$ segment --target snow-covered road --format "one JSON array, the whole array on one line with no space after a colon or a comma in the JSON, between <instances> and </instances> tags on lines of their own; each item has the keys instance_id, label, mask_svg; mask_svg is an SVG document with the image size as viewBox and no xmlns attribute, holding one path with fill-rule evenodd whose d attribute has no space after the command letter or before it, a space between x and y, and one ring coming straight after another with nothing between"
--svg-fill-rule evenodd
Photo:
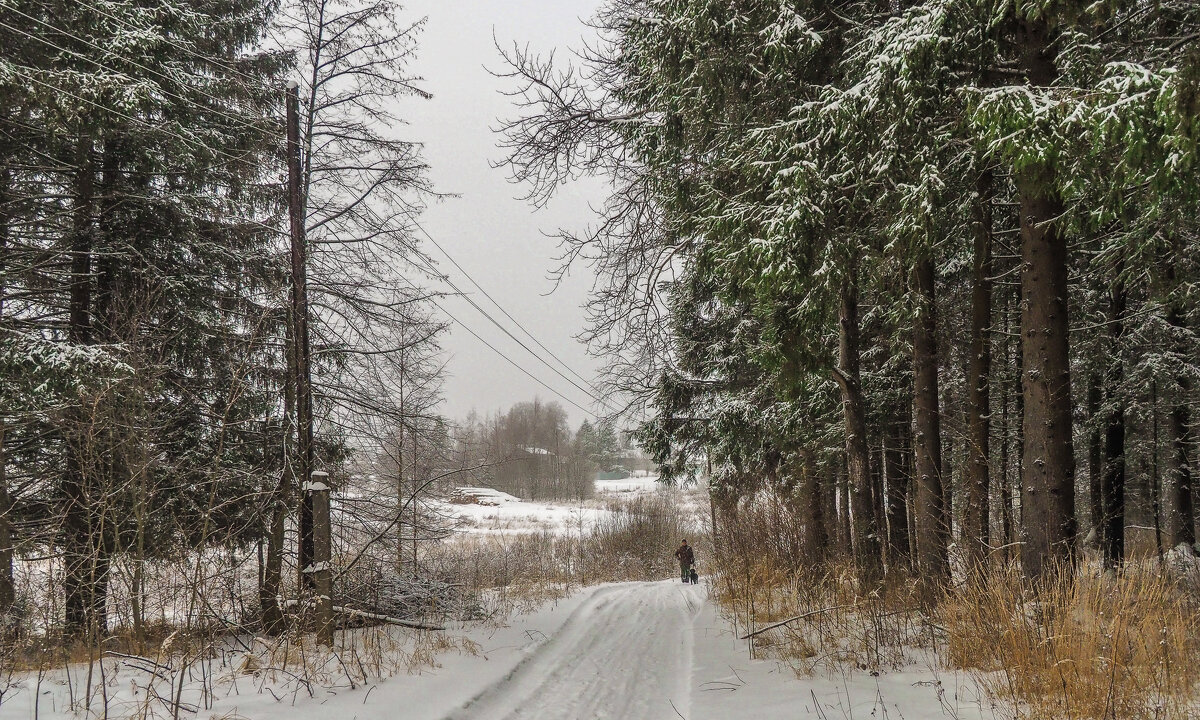
<instances>
[{"instance_id":1,"label":"snow-covered road","mask_svg":"<svg viewBox=\"0 0 1200 720\"><path fill-rule=\"evenodd\" d=\"M967 676L928 665L875 674L849 668L831 675L800 678L787 666L768 660L750 660L746 647L708 599L706 586L687 586L677 581L608 584L583 590L560 607L558 619L539 613L515 620L509 634L527 623L522 643L505 657L506 669L489 668L489 679L456 684L460 694L466 684L477 688L456 700L455 709L430 716L442 720L765 720L884 718L911 720L993 720L997 715ZM426 690L421 697L438 697ZM409 717L403 711L395 720Z\"/></svg>"},{"instance_id":2,"label":"snow-covered road","mask_svg":"<svg viewBox=\"0 0 1200 720\"><path fill-rule=\"evenodd\" d=\"M474 623L459 625L448 633L465 651L443 651L433 663L363 683L337 682L323 686L298 679L294 672L265 673L241 660L214 676L201 674L189 682L180 697L188 705L211 705L190 717L259 720L673 720L992 720L1005 714L994 712L966 675L941 668L936 655L917 660L904 669L873 673L839 665L827 673L800 677L786 663L750 658L747 648L707 596L707 587L665 581L609 584L586 588L497 625ZM30 672L14 674L0 704L0 720L74 720L82 715L71 702L89 675L86 662L71 665L72 682L58 669L41 676ZM96 704L107 698L110 718L144 717L149 707L153 717L170 717L168 704L148 701L145 671L116 657L106 660L105 693L94 692Z\"/></svg>"},{"instance_id":3,"label":"snow-covered road","mask_svg":"<svg viewBox=\"0 0 1200 720\"><path fill-rule=\"evenodd\" d=\"M694 624L704 605L705 589L676 582L620 584L598 588L570 616L555 634L538 642L511 672L487 688L459 711L449 716L450 720L576 720L580 718L656 720L660 718L690 717Z\"/></svg>"}]
</instances>

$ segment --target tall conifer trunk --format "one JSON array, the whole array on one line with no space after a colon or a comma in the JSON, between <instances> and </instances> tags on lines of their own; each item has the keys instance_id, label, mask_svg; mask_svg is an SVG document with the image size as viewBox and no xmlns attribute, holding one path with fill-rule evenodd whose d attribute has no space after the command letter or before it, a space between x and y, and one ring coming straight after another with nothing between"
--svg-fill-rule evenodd
<instances>
[{"instance_id":1,"label":"tall conifer trunk","mask_svg":"<svg viewBox=\"0 0 1200 720\"><path fill-rule=\"evenodd\" d=\"M913 351L914 471L916 502L916 529L917 567L923 580L936 583L943 581L948 573L947 548L947 526L942 481L942 456L940 422L940 404L938 384L938 361L935 313L935 272L932 258L925 256L914 265L913 278L918 307L913 329Z\"/></svg>"},{"instance_id":2,"label":"tall conifer trunk","mask_svg":"<svg viewBox=\"0 0 1200 720\"><path fill-rule=\"evenodd\" d=\"M1171 394L1172 399L1167 418L1168 449L1167 456L1168 487L1163 501L1166 507L1164 532L1165 550L1183 546L1190 550L1196 541L1192 492L1193 475L1189 450L1191 382L1185 371L1177 375L1177 386ZM1181 307L1174 301L1168 312L1167 323L1174 329L1181 332L1186 330Z\"/></svg>"},{"instance_id":3,"label":"tall conifer trunk","mask_svg":"<svg viewBox=\"0 0 1200 720\"><path fill-rule=\"evenodd\" d=\"M1017 169L1015 178L1019 200L1022 270L1021 325L1024 400L1022 485L1023 569L1028 578L1041 581L1057 567L1073 565L1075 540L1074 477L1075 467L1072 444L1072 411L1069 358L1067 243L1058 223L1064 209L1057 188L1056 170L1047 164L1037 163ZM1017 35L1020 65L1032 87L1043 88L1053 85L1058 76L1050 28L1045 19L1019 18Z\"/></svg>"},{"instance_id":4,"label":"tall conifer trunk","mask_svg":"<svg viewBox=\"0 0 1200 720\"><path fill-rule=\"evenodd\" d=\"M65 471L62 483L63 514L62 531L64 570L64 592L65 624L68 632L77 635L100 631L101 619L93 617L96 603L91 581L94 577L93 559L91 550L93 531L89 517L88 474L85 469L87 418L81 410L74 415L65 445ZM94 170L92 157L93 145L90 135L85 133L78 139L73 193L74 197L68 320L68 338L75 345L89 345L93 343L91 312L91 275L92 271Z\"/></svg>"},{"instance_id":5,"label":"tall conifer trunk","mask_svg":"<svg viewBox=\"0 0 1200 720\"><path fill-rule=\"evenodd\" d=\"M799 491L804 533L803 537L804 545L803 552L806 562L814 564L825 558L828 542L824 512L824 501L821 485L811 450L801 450L800 465L801 479Z\"/></svg>"},{"instance_id":6,"label":"tall conifer trunk","mask_svg":"<svg viewBox=\"0 0 1200 720\"><path fill-rule=\"evenodd\" d=\"M15 591L13 571L13 539L11 519L12 506L7 479L7 457L5 445L6 420L0 416L0 616L7 612L15 600ZM7 290L5 281L7 269L4 264L7 256L11 209L9 191L11 178L8 169L4 168L0 172L0 328L3 328L6 294Z\"/></svg>"},{"instance_id":7,"label":"tall conifer trunk","mask_svg":"<svg viewBox=\"0 0 1200 720\"><path fill-rule=\"evenodd\" d=\"M1093 371L1088 374L1086 412L1092 426L1087 435L1088 468L1088 480L1087 491L1090 545L1098 550L1102 549L1103 530L1102 526L1103 510L1102 492L1103 454L1103 436L1099 423L1101 419L1101 406L1103 395L1100 373Z\"/></svg>"},{"instance_id":8,"label":"tall conifer trunk","mask_svg":"<svg viewBox=\"0 0 1200 720\"><path fill-rule=\"evenodd\" d=\"M963 533L969 563L978 566L988 558L988 533L990 522L990 399L991 350L990 333L992 309L992 253L991 172L983 171L977 181L977 196L975 204L975 223L971 336L967 382L968 386L967 459L965 467L965 490Z\"/></svg>"},{"instance_id":9,"label":"tall conifer trunk","mask_svg":"<svg viewBox=\"0 0 1200 720\"><path fill-rule=\"evenodd\" d=\"M885 435L887 444L884 453L885 478L887 486L886 509L889 551L888 555L892 566L910 565L911 561L909 550L907 499L910 488L910 473L906 459L910 451L908 446L911 422L910 406L906 406L891 422Z\"/></svg>"},{"instance_id":10,"label":"tall conifer trunk","mask_svg":"<svg viewBox=\"0 0 1200 720\"><path fill-rule=\"evenodd\" d=\"M1108 366L1104 382L1109 408L1104 427L1102 468L1100 498L1100 542L1104 561L1110 568L1123 561L1125 554L1126 431L1124 411L1118 389L1123 381L1123 368L1121 356L1121 340L1124 333L1125 293L1123 285L1118 281L1110 292L1108 312Z\"/></svg>"},{"instance_id":11,"label":"tall conifer trunk","mask_svg":"<svg viewBox=\"0 0 1200 720\"><path fill-rule=\"evenodd\" d=\"M864 399L861 386L860 367L860 333L857 291L854 275L857 270L851 270L850 275L841 292L839 312L839 363L833 374L841 388L845 429L851 539L855 562L864 581L869 584L877 580L881 571L878 538L874 530L870 462Z\"/></svg>"}]
</instances>

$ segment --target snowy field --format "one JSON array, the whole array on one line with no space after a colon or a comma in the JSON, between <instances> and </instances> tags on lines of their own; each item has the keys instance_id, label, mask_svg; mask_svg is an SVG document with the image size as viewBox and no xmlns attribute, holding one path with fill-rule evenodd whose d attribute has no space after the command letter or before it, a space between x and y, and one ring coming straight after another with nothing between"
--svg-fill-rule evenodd
<instances>
[{"instance_id":1,"label":"snowy field","mask_svg":"<svg viewBox=\"0 0 1200 720\"><path fill-rule=\"evenodd\" d=\"M976 720L995 717L964 676L917 666L901 672L798 678L790 669L773 661L754 660L707 599L707 587L661 582L597 585L513 619L506 627L460 626L450 629L451 644L463 649L442 650L435 664L350 686L332 661L326 664L324 681L309 686L293 674L274 671L229 650L216 662L196 663L179 697L188 709L181 717L311 720L334 718L346 720L663 720L793 720L797 718L879 718ZM70 685L62 670L49 672L39 680L31 674L19 676L0 702L0 720L65 720L86 717L68 706L72 684L78 697L87 665L75 666ZM168 680L175 676L168 663L156 667L116 657L105 659L104 692L109 702L108 718L138 717L148 705L151 717L166 717L160 696L171 697L165 681L149 688L150 668ZM94 691L93 708L101 692Z\"/></svg>"},{"instance_id":2,"label":"snowy field","mask_svg":"<svg viewBox=\"0 0 1200 720\"><path fill-rule=\"evenodd\" d=\"M611 501L631 498L660 491L656 476L618 480L596 481L596 497L578 502L526 501L509 494L489 488L475 487L459 487L452 495L450 501L436 503L438 514L458 519L457 529L473 535L534 533L573 534L586 531L613 513L605 505Z\"/></svg>"},{"instance_id":3,"label":"snowy field","mask_svg":"<svg viewBox=\"0 0 1200 720\"><path fill-rule=\"evenodd\" d=\"M597 495L613 495L620 496L652 493L660 490L657 476L648 476L614 480L598 480L595 484Z\"/></svg>"},{"instance_id":4,"label":"snowy field","mask_svg":"<svg viewBox=\"0 0 1200 720\"><path fill-rule=\"evenodd\" d=\"M453 494L457 501L436 503L439 514L456 518L458 531L470 534L502 534L539 533L568 534L588 529L609 513L595 501L572 503L525 501L506 493L488 488L461 487Z\"/></svg>"}]
</instances>

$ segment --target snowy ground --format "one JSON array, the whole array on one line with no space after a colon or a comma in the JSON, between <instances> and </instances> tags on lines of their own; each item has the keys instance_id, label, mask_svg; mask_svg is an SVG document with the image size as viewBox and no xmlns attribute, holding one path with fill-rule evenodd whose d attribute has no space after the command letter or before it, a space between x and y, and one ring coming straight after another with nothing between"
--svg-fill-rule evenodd
<instances>
[{"instance_id":1,"label":"snowy ground","mask_svg":"<svg viewBox=\"0 0 1200 720\"><path fill-rule=\"evenodd\" d=\"M606 494L619 496L625 495L651 493L659 491L661 487L658 483L658 476L649 476L645 477L637 477L618 480L599 480L594 483L598 495Z\"/></svg>"},{"instance_id":2,"label":"snowy ground","mask_svg":"<svg viewBox=\"0 0 1200 720\"><path fill-rule=\"evenodd\" d=\"M791 669L772 661L750 660L745 642L739 641L708 599L706 587L659 582L598 585L514 619L499 629L475 625L452 630L452 634L472 640L478 653L449 651L438 657L438 666L350 687L345 682L314 686L312 696L297 683L266 681L262 672L243 667L237 672L217 673L188 684L181 697L201 710L180 716L268 720L336 718L340 720L724 720L771 720L868 718L973 720L996 717L975 695L971 681L960 674L923 667L872 676L868 671L838 676L797 678ZM67 682L52 672L36 691L33 677L19 678L0 703L0 720L61 720L85 716L67 709ZM106 661L112 719L137 716L139 683L146 675L112 660ZM41 697L35 712L35 692Z\"/></svg>"},{"instance_id":3,"label":"snowy ground","mask_svg":"<svg viewBox=\"0 0 1200 720\"><path fill-rule=\"evenodd\" d=\"M609 512L597 503L589 500L573 504L548 502L526 501L494 489L465 487L456 489L462 499L475 499L475 502L438 502L438 512L459 519L458 530L470 534L511 534L547 532L557 534L578 532L581 526L586 531Z\"/></svg>"},{"instance_id":4,"label":"snowy ground","mask_svg":"<svg viewBox=\"0 0 1200 720\"><path fill-rule=\"evenodd\" d=\"M780 720L798 718L992 718L974 698L973 686L968 679L924 669L874 676L865 672L833 678L797 678L791 670L772 661L750 661L745 643L738 641L707 599L705 588L664 582L611 584L586 590L558 608L517 620L514 628L529 623L539 626L511 669L473 694L452 713L417 714L414 718L458 720L577 720L581 718L647 720L682 718L689 720ZM510 655L502 661L509 666L514 658Z\"/></svg>"},{"instance_id":5,"label":"snowy ground","mask_svg":"<svg viewBox=\"0 0 1200 720\"><path fill-rule=\"evenodd\" d=\"M96 694L91 714L69 707L87 681L87 663L50 671L39 679L29 672L0 680L0 720L65 720L88 717L172 717L170 699L177 688L186 711L178 717L262 720L632 720L768 720L865 718L907 720L946 718L969 720L998 717L978 697L970 678L926 664L877 675L855 670L836 675L798 678L791 668L771 660L755 660L707 597L707 587L660 582L597 585L508 620L507 626L453 625L432 666L428 660L375 672L366 683L349 681L343 671L351 656L330 660L311 674L286 665L281 672L239 656L236 646L222 651L220 665L189 665L186 680L174 661L161 665L106 659L105 692ZM607 513L607 501L663 491L653 477L597 482L597 499L577 505L529 502L487 488L463 488L457 503L444 503L443 512L458 517L469 534L501 534L535 532L569 533L588 528ZM413 634L397 631L398 645L413 644ZM697 499L682 491L676 500L693 505ZM103 695L108 698L108 713L95 710Z\"/></svg>"},{"instance_id":6,"label":"snowy ground","mask_svg":"<svg viewBox=\"0 0 1200 720\"><path fill-rule=\"evenodd\" d=\"M655 476L618 480L596 481L596 497L579 503L527 501L491 488L465 487L457 488L454 494L459 502L437 502L438 513L459 519L459 530L469 534L502 534L540 533L567 534L586 531L612 513L604 507L607 501L628 498L661 491Z\"/></svg>"}]
</instances>

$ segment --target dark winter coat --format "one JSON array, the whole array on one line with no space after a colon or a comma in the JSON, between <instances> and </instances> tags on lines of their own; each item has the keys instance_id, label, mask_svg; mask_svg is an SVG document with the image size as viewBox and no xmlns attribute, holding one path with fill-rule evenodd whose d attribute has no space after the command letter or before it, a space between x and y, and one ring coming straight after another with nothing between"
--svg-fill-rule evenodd
<instances>
[{"instance_id":1,"label":"dark winter coat","mask_svg":"<svg viewBox=\"0 0 1200 720\"><path fill-rule=\"evenodd\" d=\"M687 545L682 545L675 551L674 555L679 561L682 566L689 566L695 563L693 548Z\"/></svg>"}]
</instances>

